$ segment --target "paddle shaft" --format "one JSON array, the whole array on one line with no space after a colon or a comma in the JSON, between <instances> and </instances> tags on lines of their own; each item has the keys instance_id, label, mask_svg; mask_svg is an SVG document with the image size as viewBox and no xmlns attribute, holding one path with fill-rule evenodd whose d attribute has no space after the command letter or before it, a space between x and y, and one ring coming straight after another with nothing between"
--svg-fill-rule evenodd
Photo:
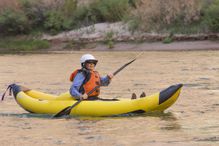
<instances>
[{"instance_id":1,"label":"paddle shaft","mask_svg":"<svg viewBox=\"0 0 219 146\"><path fill-rule=\"evenodd\" d=\"M114 76L117 74L127 66L136 60L136 58L127 63L122 66L113 73ZM90 91L89 91L87 95L89 96L91 94L98 88L101 86L99 85L95 87Z\"/></svg>"},{"instance_id":2,"label":"paddle shaft","mask_svg":"<svg viewBox=\"0 0 219 146\"><path fill-rule=\"evenodd\" d=\"M95 87L90 91L89 91L87 95L89 96L90 95L98 88L101 86L99 85ZM71 106L71 109L82 101L84 99L80 99L80 100L76 102L76 103Z\"/></svg>"},{"instance_id":3,"label":"paddle shaft","mask_svg":"<svg viewBox=\"0 0 219 146\"><path fill-rule=\"evenodd\" d=\"M125 64L114 72L113 75L115 76L117 74L123 69L130 64L136 60L136 58L134 59L129 62Z\"/></svg>"},{"instance_id":4,"label":"paddle shaft","mask_svg":"<svg viewBox=\"0 0 219 146\"><path fill-rule=\"evenodd\" d=\"M80 103L83 99L79 98L81 99L79 100L71 106L66 108L65 108L53 116L52 118L57 118L65 115L69 115L72 109ZM99 85L97 86L90 91L89 91L87 95L89 96L91 94L98 88L101 87Z\"/></svg>"}]
</instances>

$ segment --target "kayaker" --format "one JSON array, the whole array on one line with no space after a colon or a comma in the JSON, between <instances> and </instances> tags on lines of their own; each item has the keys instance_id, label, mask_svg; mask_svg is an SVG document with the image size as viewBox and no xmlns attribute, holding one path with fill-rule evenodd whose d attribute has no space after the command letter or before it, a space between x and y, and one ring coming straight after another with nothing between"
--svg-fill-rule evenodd
<instances>
[{"instance_id":1,"label":"kayaker","mask_svg":"<svg viewBox=\"0 0 219 146\"><path fill-rule=\"evenodd\" d=\"M70 93L72 96L73 97L78 100L80 99L85 100L104 100L109 101L116 100L118 99L103 99L98 97L100 93L100 86L108 86L110 83L113 77L113 74L109 74L103 77L101 77L97 71L96 72L95 67L98 61L93 55L89 54L85 54L80 58L81 68L82 69L78 69L73 72L70 77L70 81L72 81L73 82L70 89ZM88 96L89 91L90 91L96 87L97 86L99 86L96 90L89 95Z\"/></svg>"}]
</instances>

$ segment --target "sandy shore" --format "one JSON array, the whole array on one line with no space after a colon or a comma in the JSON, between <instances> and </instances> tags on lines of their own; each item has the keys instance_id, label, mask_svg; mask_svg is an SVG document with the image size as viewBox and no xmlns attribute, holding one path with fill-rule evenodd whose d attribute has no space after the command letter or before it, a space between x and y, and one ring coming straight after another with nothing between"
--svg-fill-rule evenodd
<instances>
[{"instance_id":1,"label":"sandy shore","mask_svg":"<svg viewBox=\"0 0 219 146\"><path fill-rule=\"evenodd\" d=\"M85 51L131 51L183 51L202 50L219 50L219 41L214 41L207 40L203 41L183 41L173 42L169 44L165 44L161 42L145 42L139 43L123 42L115 43L113 46L113 48L109 48L109 47L107 44L97 43L88 44L83 46L76 46L67 48L63 47L67 44L59 43L54 43L51 48L48 49L48 51L76 51L74 50L80 51L78 50Z\"/></svg>"},{"instance_id":2,"label":"sandy shore","mask_svg":"<svg viewBox=\"0 0 219 146\"><path fill-rule=\"evenodd\" d=\"M113 44L113 48L109 48L109 45L101 43L94 43L82 45L79 44L73 47L66 47L67 43L60 42L58 43L52 43L51 47L47 49L44 50L34 51L35 53L37 52L44 53L42 52L49 53L47 52L62 53L72 51L183 51L210 50L219 50L219 41L214 41L206 40L204 41L183 41L173 42L169 44L165 44L161 42L144 42L140 43L124 42L115 43ZM0 52L6 52L3 50L8 50L4 48L0 48Z\"/></svg>"},{"instance_id":3,"label":"sandy shore","mask_svg":"<svg viewBox=\"0 0 219 146\"><path fill-rule=\"evenodd\" d=\"M186 41L184 42L175 42L168 44L163 44L162 42L144 43L135 44L133 43L121 43L115 44L114 48L110 49L105 45L98 45L92 50L104 51L108 50L117 51L124 51L128 50L135 51L168 51L187 50L219 50L219 41L192 41L190 42Z\"/></svg>"}]
</instances>

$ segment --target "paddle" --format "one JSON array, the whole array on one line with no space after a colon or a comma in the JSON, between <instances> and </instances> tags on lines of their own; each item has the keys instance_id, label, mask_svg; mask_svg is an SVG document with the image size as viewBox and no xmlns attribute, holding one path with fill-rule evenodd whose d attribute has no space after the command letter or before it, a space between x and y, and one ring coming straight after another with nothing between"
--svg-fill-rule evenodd
<instances>
[{"instance_id":1,"label":"paddle","mask_svg":"<svg viewBox=\"0 0 219 146\"><path fill-rule=\"evenodd\" d=\"M72 109L82 101L82 99L79 100L71 106L69 106L65 108L58 113L53 116L52 118L57 118L62 116L69 115ZM97 86L90 91L89 91L87 95L89 96L91 94L98 88L101 86L99 85Z\"/></svg>"},{"instance_id":2,"label":"paddle","mask_svg":"<svg viewBox=\"0 0 219 146\"><path fill-rule=\"evenodd\" d=\"M69 106L65 108L58 113L53 116L53 118L57 118L62 116L69 115L72 109L82 101L82 99L79 100L71 106ZM138 57L143 53L139 54L136 58L130 61L122 66L113 73L114 76L120 72L120 71L133 62L137 59L137 57ZM89 96L91 94L98 88L101 86L99 85L95 87L90 91L89 91L87 95Z\"/></svg>"}]
</instances>

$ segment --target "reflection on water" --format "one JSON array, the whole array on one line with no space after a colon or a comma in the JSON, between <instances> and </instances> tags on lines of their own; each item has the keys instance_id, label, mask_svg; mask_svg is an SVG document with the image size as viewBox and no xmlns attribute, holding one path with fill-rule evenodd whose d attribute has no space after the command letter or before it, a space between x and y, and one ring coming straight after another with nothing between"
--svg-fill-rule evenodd
<instances>
[{"instance_id":1,"label":"reflection on water","mask_svg":"<svg viewBox=\"0 0 219 146\"><path fill-rule=\"evenodd\" d=\"M0 113L0 117L8 117L25 118L34 118L51 119L64 119L69 120L74 119L76 120L88 122L89 121L95 121L107 119L118 119L140 117L156 117L161 119L159 120L170 121L175 121L178 119L170 112L166 112L168 113L162 112L148 112L150 113L136 114L132 114L134 113L128 114L119 115L103 117L99 117L81 116L64 116L60 118L53 118L53 115L47 114L43 114L25 113Z\"/></svg>"},{"instance_id":2,"label":"reflection on water","mask_svg":"<svg viewBox=\"0 0 219 146\"><path fill-rule=\"evenodd\" d=\"M212 142L219 142L219 135L218 137L214 136L213 137L199 138L194 138L195 141L200 142L198 141L205 142L209 142L207 141ZM218 127L217 126L217 128L218 128Z\"/></svg>"},{"instance_id":3,"label":"reflection on water","mask_svg":"<svg viewBox=\"0 0 219 146\"><path fill-rule=\"evenodd\" d=\"M102 98L130 98L133 92L139 95L144 91L148 95L155 93L173 84L180 83L184 84L181 95L174 105L164 112L154 113L149 113L138 115L124 115L109 117L78 117L72 116L59 119L52 119L50 115L44 115L28 113L18 106L12 97L6 97L4 102L0 102L0 130L2 133L0 139L1 145L74 145L82 146L91 145L103 145L130 146L134 145L143 146L161 146L177 145L188 146L194 145L203 146L215 146L219 145L219 124L218 120L219 114L219 51L161 52L150 52L146 52L132 64L116 76L114 78L110 86L102 88L101 92ZM12 83L17 83L28 87L34 89L53 94L59 94L67 91L71 84L68 80L69 76L73 70L80 68L79 57L86 52L71 52L64 54L37 54L15 55L0 55L0 96L4 92L7 86ZM103 75L112 72L138 54L138 52L91 52L99 59L97 70Z\"/></svg>"},{"instance_id":4,"label":"reflection on water","mask_svg":"<svg viewBox=\"0 0 219 146\"><path fill-rule=\"evenodd\" d=\"M51 117L51 115L43 114L39 114L25 113L17 113L19 114L13 113L0 113L0 117L9 117L24 118L41 118L50 119Z\"/></svg>"}]
</instances>

